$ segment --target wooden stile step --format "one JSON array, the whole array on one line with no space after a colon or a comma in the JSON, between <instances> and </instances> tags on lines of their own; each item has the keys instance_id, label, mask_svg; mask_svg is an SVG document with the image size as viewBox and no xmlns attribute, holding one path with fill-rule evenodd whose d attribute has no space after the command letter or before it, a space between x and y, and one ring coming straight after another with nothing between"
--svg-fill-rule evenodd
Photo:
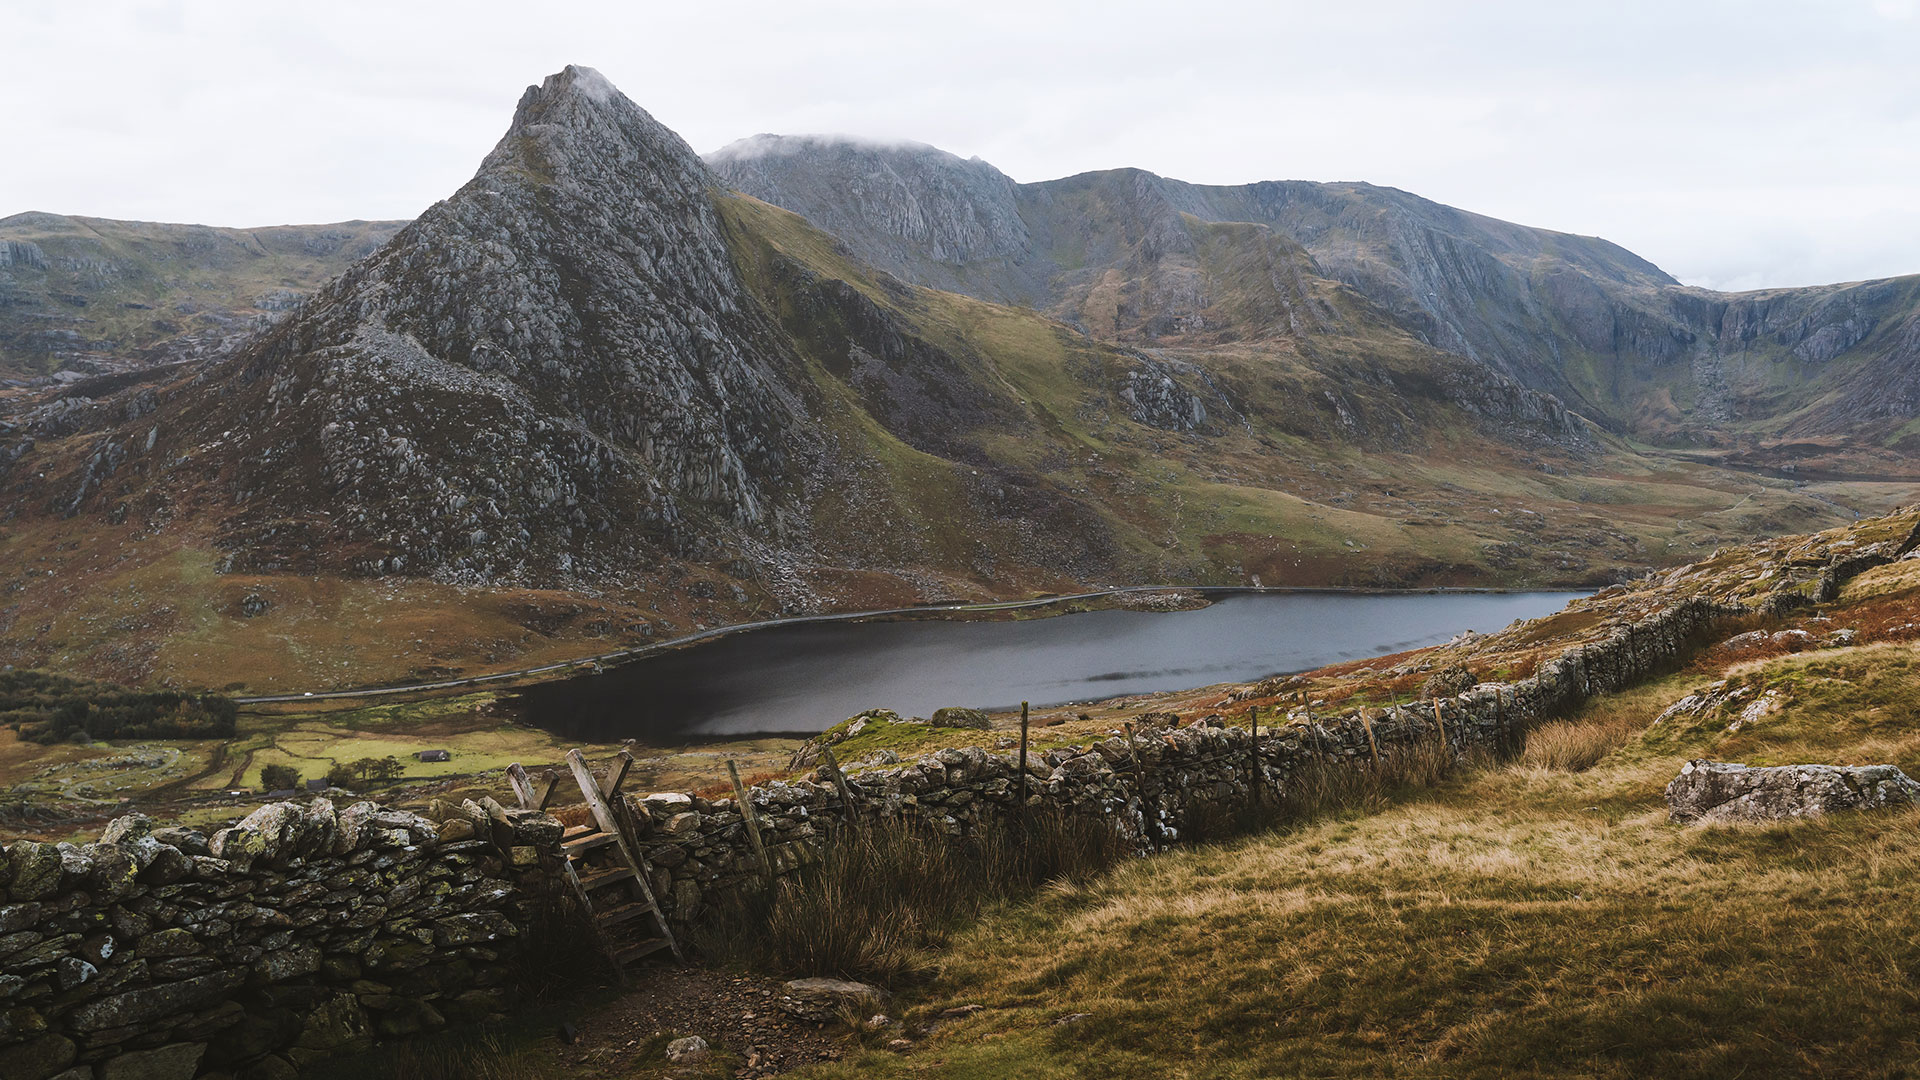
<instances>
[{"instance_id":1,"label":"wooden stile step","mask_svg":"<svg viewBox=\"0 0 1920 1080\"><path fill-rule=\"evenodd\" d=\"M563 841L562 848L569 855L580 854L611 844L618 842L618 838L615 834L599 833L593 833L576 839Z\"/></svg>"},{"instance_id":2,"label":"wooden stile step","mask_svg":"<svg viewBox=\"0 0 1920 1080\"><path fill-rule=\"evenodd\" d=\"M648 880L650 870L610 805L633 763L630 755L623 752L608 770L604 780L595 777L578 750L570 750L566 760L594 818L591 823L566 828L562 833L563 871L623 984L627 979L625 967L661 950L670 950L676 959L685 960L658 906ZM524 808L551 797L553 775L550 771L544 789L539 791L517 763L507 771ZM612 931L641 919L640 932L649 935L637 941L622 940ZM623 902L605 891L608 886L626 885L627 899Z\"/></svg>"},{"instance_id":3,"label":"wooden stile step","mask_svg":"<svg viewBox=\"0 0 1920 1080\"><path fill-rule=\"evenodd\" d=\"M670 940L657 938L644 941L620 948L616 952L616 958L622 965L629 964L661 950L674 947Z\"/></svg>"},{"instance_id":4,"label":"wooden stile step","mask_svg":"<svg viewBox=\"0 0 1920 1080\"><path fill-rule=\"evenodd\" d=\"M633 870L623 867L616 867L610 869L602 870L579 877L580 888L585 891L591 892L609 885L629 880L635 877Z\"/></svg>"},{"instance_id":5,"label":"wooden stile step","mask_svg":"<svg viewBox=\"0 0 1920 1080\"><path fill-rule=\"evenodd\" d=\"M599 924L604 927L614 926L639 917L657 914L657 909L643 901L619 907L603 909L597 913Z\"/></svg>"}]
</instances>

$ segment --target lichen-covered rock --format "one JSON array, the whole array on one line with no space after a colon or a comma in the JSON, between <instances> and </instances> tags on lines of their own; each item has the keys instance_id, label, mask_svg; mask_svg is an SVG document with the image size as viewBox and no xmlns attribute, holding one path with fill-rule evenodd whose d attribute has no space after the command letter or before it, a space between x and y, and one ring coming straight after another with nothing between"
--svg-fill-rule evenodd
<instances>
[{"instance_id":1,"label":"lichen-covered rock","mask_svg":"<svg viewBox=\"0 0 1920 1080\"><path fill-rule=\"evenodd\" d=\"M935 711L930 719L933 724L941 727L989 730L991 726L989 715L978 709L959 707L943 707Z\"/></svg>"},{"instance_id":2,"label":"lichen-covered rock","mask_svg":"<svg viewBox=\"0 0 1920 1080\"><path fill-rule=\"evenodd\" d=\"M55 845L31 841L19 841L8 850L8 862L11 872L11 882L8 888L9 897L15 901L38 900L52 895L59 891L62 879L63 865L61 854Z\"/></svg>"},{"instance_id":3,"label":"lichen-covered rock","mask_svg":"<svg viewBox=\"0 0 1920 1080\"><path fill-rule=\"evenodd\" d=\"M229 827L216 832L209 841L209 849L213 858L243 869L250 867L254 860L261 858L268 851L268 843L265 837L250 829L242 827Z\"/></svg>"},{"instance_id":4,"label":"lichen-covered rock","mask_svg":"<svg viewBox=\"0 0 1920 1080\"><path fill-rule=\"evenodd\" d=\"M197 1043L176 1043L150 1050L129 1052L109 1059L100 1066L98 1072L99 1080L193 1080L207 1046Z\"/></svg>"},{"instance_id":5,"label":"lichen-covered rock","mask_svg":"<svg viewBox=\"0 0 1920 1080\"><path fill-rule=\"evenodd\" d=\"M667 1044L665 1053L668 1061L675 1064L696 1064L704 1061L710 1056L710 1047L704 1038L696 1035L673 1040Z\"/></svg>"},{"instance_id":6,"label":"lichen-covered rock","mask_svg":"<svg viewBox=\"0 0 1920 1080\"><path fill-rule=\"evenodd\" d=\"M1463 665L1456 664L1433 674L1420 687L1420 696L1424 698L1438 698L1455 696L1473 688L1479 680L1470 669Z\"/></svg>"},{"instance_id":7,"label":"lichen-covered rock","mask_svg":"<svg viewBox=\"0 0 1920 1080\"><path fill-rule=\"evenodd\" d=\"M546 813L535 810L510 809L505 812L515 844L550 850L560 843L564 830L562 823Z\"/></svg>"},{"instance_id":8,"label":"lichen-covered rock","mask_svg":"<svg viewBox=\"0 0 1920 1080\"><path fill-rule=\"evenodd\" d=\"M134 990L97 1000L76 1009L67 1017L67 1023L77 1032L92 1032L131 1026L190 1011L241 985L245 978L238 972L222 971L203 976Z\"/></svg>"},{"instance_id":9,"label":"lichen-covered rock","mask_svg":"<svg viewBox=\"0 0 1920 1080\"><path fill-rule=\"evenodd\" d=\"M0 1076L12 1080L46 1080L59 1074L75 1061L77 1050L74 1042L61 1034L46 1034L28 1041L0 1048Z\"/></svg>"},{"instance_id":10,"label":"lichen-covered rock","mask_svg":"<svg viewBox=\"0 0 1920 1080\"><path fill-rule=\"evenodd\" d=\"M109 844L120 844L147 838L153 834L154 824L151 818L141 813L132 813L113 819L102 832L99 842Z\"/></svg>"},{"instance_id":11,"label":"lichen-covered rock","mask_svg":"<svg viewBox=\"0 0 1920 1080\"><path fill-rule=\"evenodd\" d=\"M1892 764L1846 767L1811 764L1771 767L1751 767L1740 764L1696 760L1688 762L1665 790L1672 822L1695 824L1776 821L1814 817L1841 811L1920 805L1920 785Z\"/></svg>"}]
</instances>

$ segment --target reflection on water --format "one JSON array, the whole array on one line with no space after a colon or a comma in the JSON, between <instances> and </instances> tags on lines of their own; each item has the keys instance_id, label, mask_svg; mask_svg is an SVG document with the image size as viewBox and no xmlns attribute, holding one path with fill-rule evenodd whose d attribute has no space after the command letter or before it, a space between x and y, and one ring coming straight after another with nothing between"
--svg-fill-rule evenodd
<instances>
[{"instance_id":1,"label":"reflection on water","mask_svg":"<svg viewBox=\"0 0 1920 1080\"><path fill-rule=\"evenodd\" d=\"M1016 707L1021 700L1048 705L1257 678L1436 644L1468 629L1486 632L1558 610L1574 594L1232 594L1201 610L1171 613L1104 611L1017 622L926 621L800 624L747 632L642 659L607 671L528 687L517 698L526 720L579 741L659 740L766 732L812 733L876 706L923 717L942 706L961 705L993 710Z\"/></svg>"}]
</instances>

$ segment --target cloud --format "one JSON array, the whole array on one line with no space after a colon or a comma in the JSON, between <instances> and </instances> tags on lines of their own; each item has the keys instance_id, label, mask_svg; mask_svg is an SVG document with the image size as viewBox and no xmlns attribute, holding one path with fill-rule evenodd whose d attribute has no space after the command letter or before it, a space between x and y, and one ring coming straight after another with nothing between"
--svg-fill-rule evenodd
<instances>
[{"instance_id":1,"label":"cloud","mask_svg":"<svg viewBox=\"0 0 1920 1080\"><path fill-rule=\"evenodd\" d=\"M660 6L584 0L526 19L524 5L498 0L406 3L342 0L323 7L249 3L15 0L5 17L9 48L0 83L12 167L0 172L0 216L25 209L231 225L411 216L463 184L503 132L523 88L572 63L591 59L609 81L697 147L725 147L751 132L848 132L866 140L926 142L1029 182L1125 164L1200 183L1266 179L1373 180L1498 218L1614 239L1689 280L1782 284L1920 270L1920 223L1899 208L1920 205L1920 25L1913 0L1817 5L1791 0L1624 0L1606 5L1358 0L1343 4L1225 0L1176 19L1160 3L981 0L956 10L849 0Z\"/></svg>"}]
</instances>

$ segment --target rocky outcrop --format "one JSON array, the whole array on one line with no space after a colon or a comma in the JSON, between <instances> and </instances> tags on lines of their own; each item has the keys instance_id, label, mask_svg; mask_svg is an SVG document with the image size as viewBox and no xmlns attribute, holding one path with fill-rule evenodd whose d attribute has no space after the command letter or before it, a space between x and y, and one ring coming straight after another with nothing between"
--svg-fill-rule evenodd
<instances>
[{"instance_id":1,"label":"rocky outcrop","mask_svg":"<svg viewBox=\"0 0 1920 1080\"><path fill-rule=\"evenodd\" d=\"M17 842L0 854L0 1074L11 1080L174 1077L209 1075L285 1076L326 1056L503 1013L512 1000L511 962L530 908L552 885L547 871L521 876L557 853L560 826L543 815L522 815L496 840L447 840L435 821L363 802L339 810L323 798L306 805L270 804L211 836L132 815L113 821L95 844Z\"/></svg>"},{"instance_id":2,"label":"rocky outcrop","mask_svg":"<svg viewBox=\"0 0 1920 1080\"><path fill-rule=\"evenodd\" d=\"M1696 760L1688 762L1666 789L1670 820L1685 824L1751 823L1809 818L1845 811L1920 806L1920 784L1891 764L1846 767L1812 764L1771 767L1751 767L1741 764Z\"/></svg>"},{"instance_id":3,"label":"rocky outcrop","mask_svg":"<svg viewBox=\"0 0 1920 1080\"><path fill-rule=\"evenodd\" d=\"M401 228L404 222L366 222L245 229L111 220L31 212L0 218L0 373L94 375L137 370L159 364L221 356L295 306L296 300L377 248ZM292 287L260 292L257 283L267 275Z\"/></svg>"},{"instance_id":4,"label":"rocky outcrop","mask_svg":"<svg viewBox=\"0 0 1920 1080\"><path fill-rule=\"evenodd\" d=\"M1168 365L1143 359L1141 366L1127 373L1127 380L1118 393L1133 419L1148 426L1181 433L1190 432L1202 426L1208 417L1201 397L1177 384Z\"/></svg>"}]
</instances>

